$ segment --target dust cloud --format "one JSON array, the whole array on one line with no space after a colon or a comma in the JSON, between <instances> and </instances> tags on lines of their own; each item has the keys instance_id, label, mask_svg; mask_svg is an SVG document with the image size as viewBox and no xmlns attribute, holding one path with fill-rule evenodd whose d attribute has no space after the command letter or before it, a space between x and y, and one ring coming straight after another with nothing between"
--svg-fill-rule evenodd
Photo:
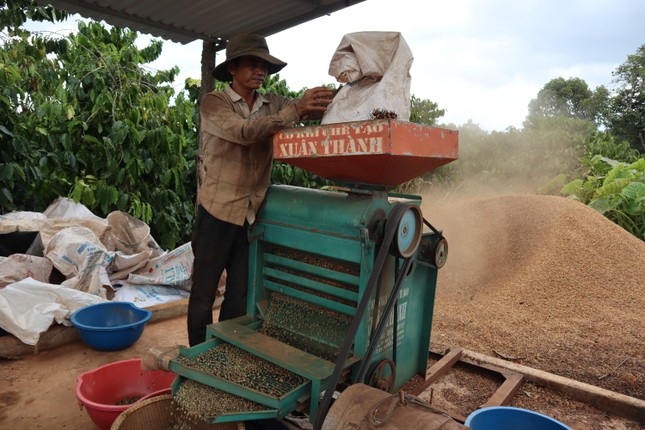
<instances>
[{"instance_id":1,"label":"dust cloud","mask_svg":"<svg viewBox=\"0 0 645 430\"><path fill-rule=\"evenodd\" d=\"M537 197L543 194L557 194L564 182L570 180L562 172L574 172L578 167L582 149L582 130L508 130L502 133L487 133L475 125L464 125L459 131L459 158L433 173L428 181L417 181L415 192L422 196L423 216L437 228L442 230L450 245L447 263L440 276L451 285L451 292L460 292L467 296L492 281L506 279L509 264L518 264L530 257L531 250L540 247L543 235L536 233L536 225L541 221L533 218L537 209L529 205L519 210L516 203L518 198L535 197L531 202L539 207L542 203ZM513 213L514 208L522 212Z\"/></svg>"}]
</instances>

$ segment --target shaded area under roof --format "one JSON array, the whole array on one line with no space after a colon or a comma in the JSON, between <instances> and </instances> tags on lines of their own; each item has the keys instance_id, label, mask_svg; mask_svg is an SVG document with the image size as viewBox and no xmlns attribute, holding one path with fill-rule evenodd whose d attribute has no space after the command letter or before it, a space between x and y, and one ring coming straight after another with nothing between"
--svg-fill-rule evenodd
<instances>
[{"instance_id":1,"label":"shaded area under roof","mask_svg":"<svg viewBox=\"0 0 645 430\"><path fill-rule=\"evenodd\" d=\"M122 27L168 40L185 44L199 39L215 41L217 50L223 49L229 37L241 33L255 33L267 36L358 3L365 0L177 0L36 0L43 5L50 4L57 8L118 27Z\"/></svg>"}]
</instances>

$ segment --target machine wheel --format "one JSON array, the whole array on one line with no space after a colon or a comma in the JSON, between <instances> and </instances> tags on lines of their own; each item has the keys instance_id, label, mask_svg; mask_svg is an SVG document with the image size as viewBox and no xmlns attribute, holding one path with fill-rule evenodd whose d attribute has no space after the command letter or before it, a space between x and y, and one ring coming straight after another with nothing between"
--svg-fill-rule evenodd
<instances>
[{"instance_id":1,"label":"machine wheel","mask_svg":"<svg viewBox=\"0 0 645 430\"><path fill-rule=\"evenodd\" d=\"M369 372L366 384L373 387L389 393L393 393L396 379L396 366L393 360L389 359L384 359L372 365L371 371ZM385 376L388 374L389 369L389 376Z\"/></svg>"},{"instance_id":2,"label":"machine wheel","mask_svg":"<svg viewBox=\"0 0 645 430\"><path fill-rule=\"evenodd\" d=\"M413 256L417 249L421 240L423 228L423 219L420 208L411 204L403 214L398 224L393 243L394 250L396 254L403 258L409 258Z\"/></svg>"},{"instance_id":3,"label":"machine wheel","mask_svg":"<svg viewBox=\"0 0 645 430\"><path fill-rule=\"evenodd\" d=\"M435 243L432 247L431 256L434 266L438 269L442 268L445 264L447 260L448 252L448 244L446 239L442 238Z\"/></svg>"}]
</instances>

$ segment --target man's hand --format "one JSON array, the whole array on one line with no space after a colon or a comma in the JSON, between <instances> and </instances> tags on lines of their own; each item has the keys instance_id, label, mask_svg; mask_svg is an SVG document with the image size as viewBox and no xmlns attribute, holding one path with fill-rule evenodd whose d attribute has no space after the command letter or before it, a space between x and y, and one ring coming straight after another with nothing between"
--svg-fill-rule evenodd
<instances>
[{"instance_id":1,"label":"man's hand","mask_svg":"<svg viewBox=\"0 0 645 430\"><path fill-rule=\"evenodd\" d=\"M296 105L297 110L301 120L316 119L321 119L336 92L324 87L316 87L306 90L303 96Z\"/></svg>"}]
</instances>

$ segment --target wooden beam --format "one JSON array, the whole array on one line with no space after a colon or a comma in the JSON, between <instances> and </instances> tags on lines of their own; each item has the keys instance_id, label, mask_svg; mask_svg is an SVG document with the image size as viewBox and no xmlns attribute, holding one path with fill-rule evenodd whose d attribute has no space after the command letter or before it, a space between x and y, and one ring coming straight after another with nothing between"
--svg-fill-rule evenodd
<instances>
[{"instance_id":1,"label":"wooden beam","mask_svg":"<svg viewBox=\"0 0 645 430\"><path fill-rule=\"evenodd\" d=\"M574 400L580 401L591 405L598 409L645 424L645 400L632 397L619 393L543 371L475 352L463 349L464 361L469 359L476 363L483 363L521 374L529 381L553 391L565 394Z\"/></svg>"},{"instance_id":2,"label":"wooden beam","mask_svg":"<svg viewBox=\"0 0 645 430\"><path fill-rule=\"evenodd\" d=\"M442 376L450 371L453 365L460 360L462 354L460 349L454 349L437 361L426 371L425 380L411 390L412 394L417 396L424 391L434 382Z\"/></svg>"}]
</instances>

